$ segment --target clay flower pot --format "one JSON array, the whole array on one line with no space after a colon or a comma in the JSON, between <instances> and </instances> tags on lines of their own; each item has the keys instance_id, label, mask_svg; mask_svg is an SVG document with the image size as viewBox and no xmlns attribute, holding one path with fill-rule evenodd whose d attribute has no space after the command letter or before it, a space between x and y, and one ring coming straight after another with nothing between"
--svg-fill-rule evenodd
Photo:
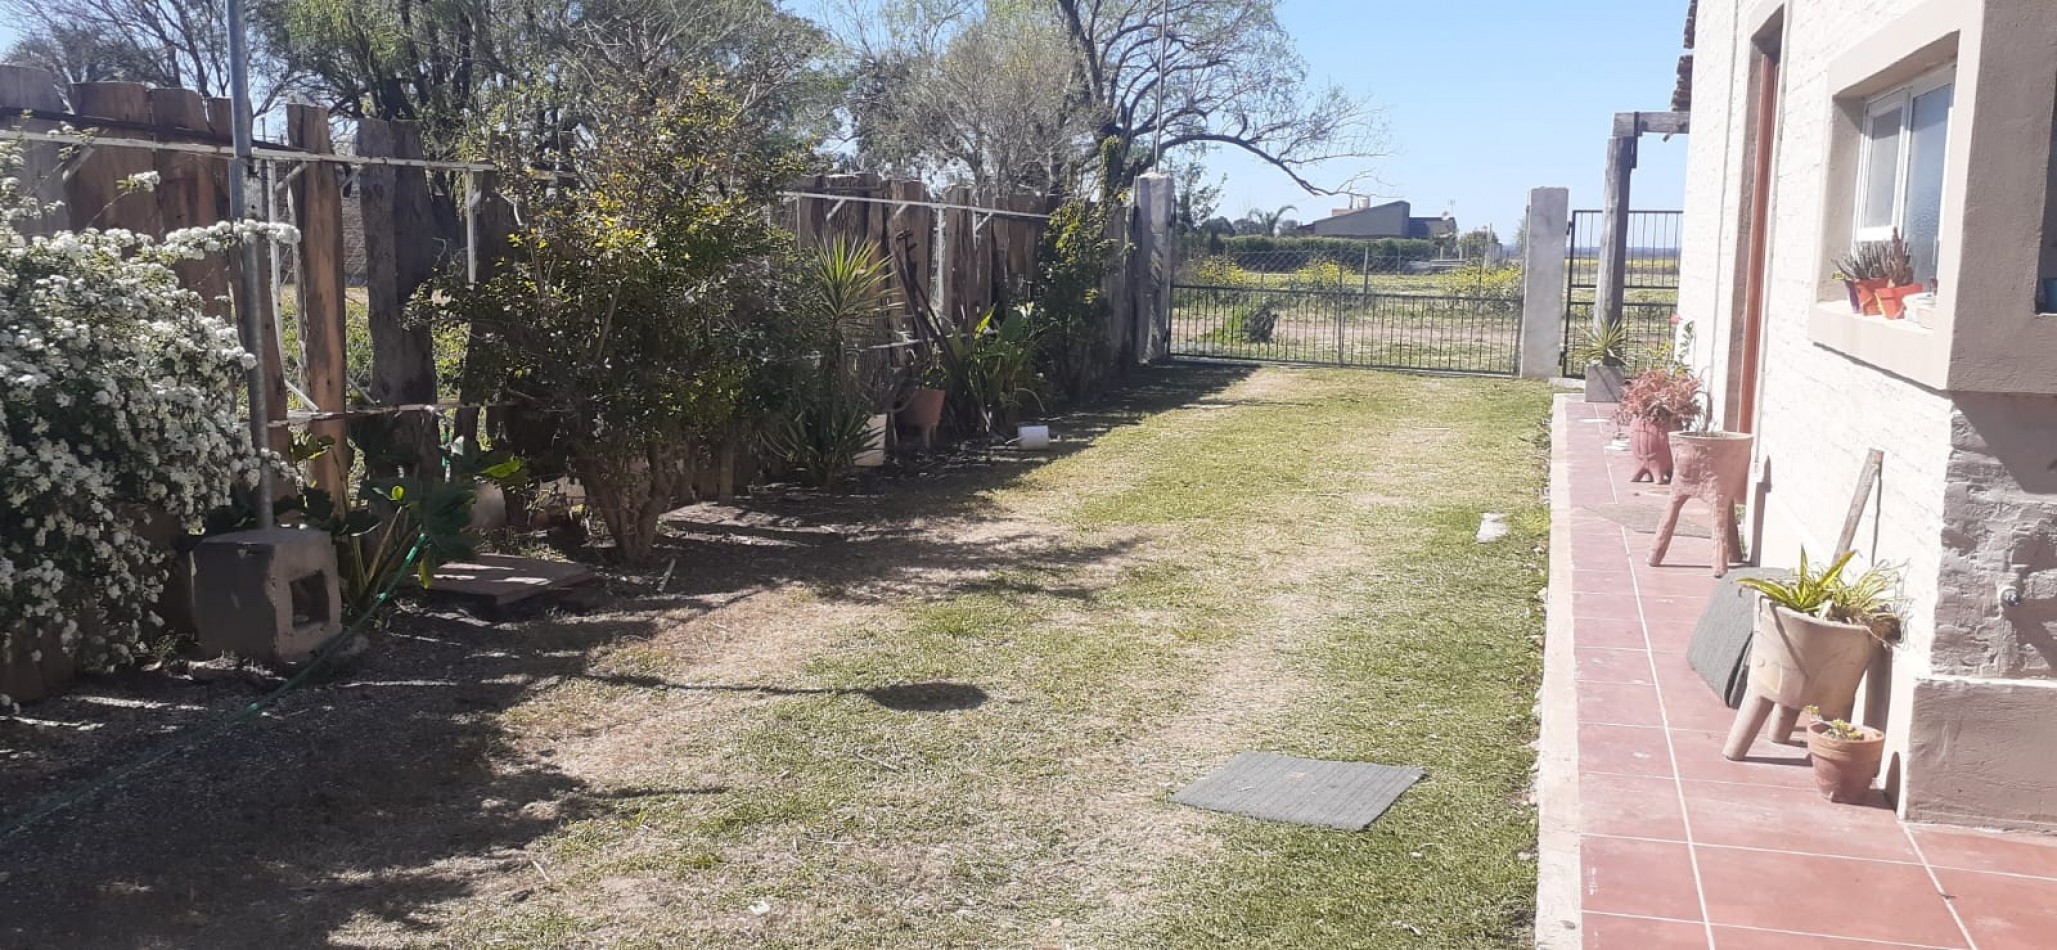
<instances>
[{"instance_id":1,"label":"clay flower pot","mask_svg":"<svg viewBox=\"0 0 2057 950\"><path fill-rule=\"evenodd\" d=\"M1891 283L1882 277L1855 281L1861 312L1867 315L1880 315L1881 311L1878 296L1879 291L1886 289Z\"/></svg>"},{"instance_id":2,"label":"clay flower pot","mask_svg":"<svg viewBox=\"0 0 2057 950\"><path fill-rule=\"evenodd\" d=\"M1817 721L1808 726L1807 746L1818 790L1833 803L1863 803L1869 798L1872 780L1878 771L1883 752L1884 734L1879 730L1864 726L1857 727L1864 736L1856 739L1838 739L1828 734L1828 723Z\"/></svg>"},{"instance_id":3,"label":"clay flower pot","mask_svg":"<svg viewBox=\"0 0 2057 950\"><path fill-rule=\"evenodd\" d=\"M1630 424L1631 448L1638 467L1631 480L1635 482L1650 481L1669 483L1673 476L1674 464L1670 441L1670 434L1679 430L1677 425L1660 423L1644 418L1637 418Z\"/></svg>"},{"instance_id":4,"label":"clay flower pot","mask_svg":"<svg viewBox=\"0 0 2057 950\"><path fill-rule=\"evenodd\" d=\"M1751 691L1789 709L1819 708L1828 719L1847 718L1853 706L1855 693L1879 644L1867 626L1837 622L1801 614L1760 599L1751 647L1748 680Z\"/></svg>"},{"instance_id":5,"label":"clay flower pot","mask_svg":"<svg viewBox=\"0 0 2057 950\"><path fill-rule=\"evenodd\" d=\"M1880 313L1888 319L1902 319L1905 315L1907 298L1921 294L1925 291L1920 285L1889 286L1876 292Z\"/></svg>"},{"instance_id":6,"label":"clay flower pot","mask_svg":"<svg viewBox=\"0 0 2057 950\"><path fill-rule=\"evenodd\" d=\"M922 387L912 390L900 412L900 424L919 430L930 430L939 425L945 405L945 390Z\"/></svg>"}]
</instances>

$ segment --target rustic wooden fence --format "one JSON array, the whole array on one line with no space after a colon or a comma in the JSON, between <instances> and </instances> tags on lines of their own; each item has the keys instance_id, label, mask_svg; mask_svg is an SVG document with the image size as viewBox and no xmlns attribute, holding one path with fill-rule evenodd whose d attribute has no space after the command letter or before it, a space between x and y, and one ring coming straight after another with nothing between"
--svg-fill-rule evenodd
<instances>
[{"instance_id":1,"label":"rustic wooden fence","mask_svg":"<svg viewBox=\"0 0 2057 950\"><path fill-rule=\"evenodd\" d=\"M418 131L411 124L365 119L346 125L352 149L338 152L327 114L314 106L287 106L285 143L258 143L249 206L299 230L299 241L259 275L263 359L276 449L286 448L288 408L297 405L311 434L333 438L338 449L313 461L309 477L320 486L343 486L350 462L343 415L354 405L392 406L436 403L438 390L431 334L424 322L405 319L404 309L416 289L440 268L461 265L476 269L499 242L481 236L499 216L479 213L492 200L490 166L425 160ZM206 99L191 91L129 83L63 84L41 69L0 64L0 120L24 145L23 181L41 199L62 208L26 225L35 232L90 228L125 229L155 236L227 220L230 107L226 99ZM228 319L231 294L240 294L236 255L226 253L178 265L181 282L202 296L211 312ZM369 382L354 394L347 374L349 338L371 341ZM279 340L288 327L298 337L299 350L290 361ZM158 183L147 191L127 183L153 171Z\"/></svg>"}]
</instances>

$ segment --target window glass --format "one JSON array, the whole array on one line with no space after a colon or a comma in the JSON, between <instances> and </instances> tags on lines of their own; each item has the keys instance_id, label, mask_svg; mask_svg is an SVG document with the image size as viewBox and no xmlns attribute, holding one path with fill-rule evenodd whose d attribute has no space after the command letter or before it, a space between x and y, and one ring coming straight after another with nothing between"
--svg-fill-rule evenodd
<instances>
[{"instance_id":1,"label":"window glass","mask_svg":"<svg viewBox=\"0 0 2057 950\"><path fill-rule=\"evenodd\" d=\"M1896 105L1871 113L1867 143L1864 197L1860 212L1859 227L1865 229L1894 227L1898 189L1902 126L1904 122L1904 106Z\"/></svg>"},{"instance_id":2,"label":"window glass","mask_svg":"<svg viewBox=\"0 0 2057 950\"><path fill-rule=\"evenodd\" d=\"M1943 184L1947 131L1953 96L1953 86L1945 85L1913 98L1911 111L1906 203L1902 227L1904 240L1908 243L1917 282L1931 286L1937 274Z\"/></svg>"}]
</instances>

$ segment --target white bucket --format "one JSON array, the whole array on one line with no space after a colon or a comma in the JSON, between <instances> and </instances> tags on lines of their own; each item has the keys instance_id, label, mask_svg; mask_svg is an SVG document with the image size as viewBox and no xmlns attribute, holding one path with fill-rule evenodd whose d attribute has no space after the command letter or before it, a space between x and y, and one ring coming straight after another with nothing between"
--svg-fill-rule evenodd
<instances>
[{"instance_id":1,"label":"white bucket","mask_svg":"<svg viewBox=\"0 0 2057 950\"><path fill-rule=\"evenodd\" d=\"M1049 426L1044 425L1029 425L1018 427L1018 443L1020 448L1024 450L1043 450L1049 447L1051 439Z\"/></svg>"},{"instance_id":2,"label":"white bucket","mask_svg":"<svg viewBox=\"0 0 2057 950\"><path fill-rule=\"evenodd\" d=\"M887 430L890 416L885 414L870 416L865 449L857 453L852 461L856 467L881 467L885 464L886 454L885 449Z\"/></svg>"}]
</instances>

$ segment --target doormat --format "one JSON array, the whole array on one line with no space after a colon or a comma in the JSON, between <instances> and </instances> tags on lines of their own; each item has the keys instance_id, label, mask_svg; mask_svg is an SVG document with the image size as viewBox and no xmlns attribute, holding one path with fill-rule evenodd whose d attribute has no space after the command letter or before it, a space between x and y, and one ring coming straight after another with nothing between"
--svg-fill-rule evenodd
<instances>
[{"instance_id":1,"label":"doormat","mask_svg":"<svg viewBox=\"0 0 2057 950\"><path fill-rule=\"evenodd\" d=\"M1666 502L1661 497L1656 503L1616 503L1581 506L1632 531L1643 534L1655 534L1662 518ZM1706 521L1696 516L1694 511L1683 512L1674 533L1678 537L1712 538L1712 533Z\"/></svg>"},{"instance_id":2,"label":"doormat","mask_svg":"<svg viewBox=\"0 0 2057 950\"><path fill-rule=\"evenodd\" d=\"M1368 763L1313 760L1267 753L1242 753L1213 773L1174 794L1174 801L1194 807L1276 821L1354 831L1364 831L1425 773L1421 769Z\"/></svg>"}]
</instances>

